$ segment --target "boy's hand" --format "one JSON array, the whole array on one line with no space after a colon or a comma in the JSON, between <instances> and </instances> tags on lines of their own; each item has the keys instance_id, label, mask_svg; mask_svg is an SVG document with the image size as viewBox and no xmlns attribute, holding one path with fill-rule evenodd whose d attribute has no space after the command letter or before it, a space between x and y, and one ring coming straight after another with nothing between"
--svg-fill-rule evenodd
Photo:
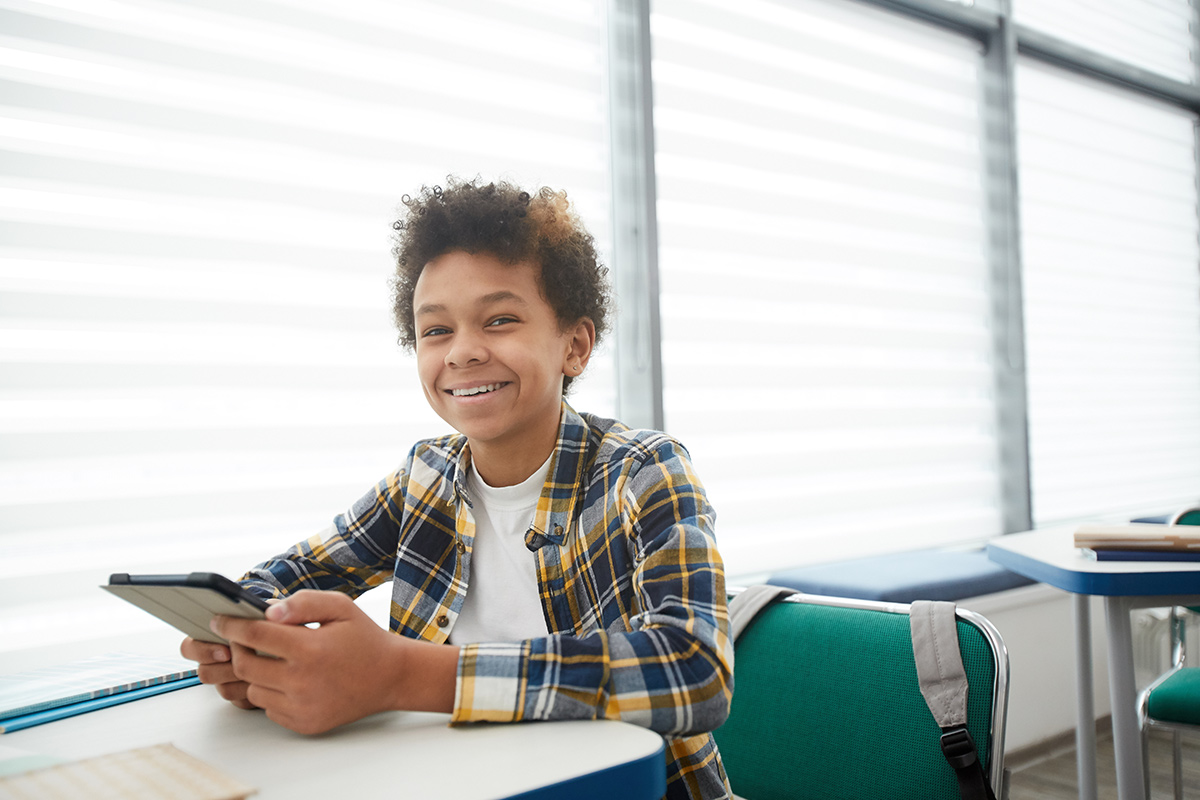
<instances>
[{"instance_id":1,"label":"boy's hand","mask_svg":"<svg viewBox=\"0 0 1200 800\"><path fill-rule=\"evenodd\" d=\"M222 644L199 641L188 636L181 645L180 652L183 657L198 663L197 671L200 681L205 684L215 685L219 694L234 705L243 709L253 709L257 707L246 698L249 684L237 678L234 672L230 647Z\"/></svg>"},{"instance_id":2,"label":"boy's hand","mask_svg":"<svg viewBox=\"0 0 1200 800\"><path fill-rule=\"evenodd\" d=\"M263 708L271 720L303 734L320 733L380 711L395 709L452 711L458 648L415 641L389 633L375 624L348 596L335 592L302 590L268 608L266 622L224 617L214 618L213 631L232 642L231 662L235 687L246 686L243 698L249 705ZM256 651L273 654L274 658L256 655ZM319 628L304 627L318 622Z\"/></svg>"}]
</instances>

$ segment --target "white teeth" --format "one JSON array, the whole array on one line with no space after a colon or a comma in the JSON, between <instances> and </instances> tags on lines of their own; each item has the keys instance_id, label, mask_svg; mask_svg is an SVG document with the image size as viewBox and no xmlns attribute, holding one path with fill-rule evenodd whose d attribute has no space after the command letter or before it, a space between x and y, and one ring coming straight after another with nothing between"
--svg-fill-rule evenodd
<instances>
[{"instance_id":1,"label":"white teeth","mask_svg":"<svg viewBox=\"0 0 1200 800\"><path fill-rule=\"evenodd\" d=\"M495 383L481 386L462 389L452 389L452 395L456 397L472 396L477 394L489 392L499 389L502 385L501 383Z\"/></svg>"}]
</instances>

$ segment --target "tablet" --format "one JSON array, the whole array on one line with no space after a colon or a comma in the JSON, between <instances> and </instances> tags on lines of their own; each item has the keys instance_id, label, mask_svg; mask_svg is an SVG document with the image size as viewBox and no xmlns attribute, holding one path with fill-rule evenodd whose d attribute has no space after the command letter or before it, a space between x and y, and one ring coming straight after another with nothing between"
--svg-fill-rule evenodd
<instances>
[{"instance_id":1,"label":"tablet","mask_svg":"<svg viewBox=\"0 0 1200 800\"><path fill-rule=\"evenodd\" d=\"M108 584L102 588L163 620L185 634L199 641L229 643L209 629L209 621L216 614L252 619L263 619L268 605L263 599L251 594L234 581L215 573L194 572L190 574L168 575L132 575L124 573L111 574Z\"/></svg>"}]
</instances>

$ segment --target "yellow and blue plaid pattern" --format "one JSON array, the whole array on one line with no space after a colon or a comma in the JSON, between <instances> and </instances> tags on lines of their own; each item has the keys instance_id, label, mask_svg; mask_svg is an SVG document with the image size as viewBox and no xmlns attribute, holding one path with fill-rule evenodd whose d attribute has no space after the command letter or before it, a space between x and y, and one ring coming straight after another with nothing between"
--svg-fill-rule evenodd
<instances>
[{"instance_id":1,"label":"yellow and blue plaid pattern","mask_svg":"<svg viewBox=\"0 0 1200 800\"><path fill-rule=\"evenodd\" d=\"M527 540L535 548L540 594L550 636L520 642L471 644L461 648L453 722L613 718L641 725L665 735L668 747L668 797L712 798L725 796L729 788L710 732L725 720L732 695L733 644L730 636L722 562L713 539L714 514L683 447L663 433L629 429L620 423L576 412L564 401L558 441ZM466 481L470 455L466 437L452 435L417 443L404 465L336 519L330 529L250 571L242 581L259 594L281 595L305 588L342 591L355 596L390 579L393 583L390 627L396 634L445 643L468 589L475 526Z\"/></svg>"}]
</instances>

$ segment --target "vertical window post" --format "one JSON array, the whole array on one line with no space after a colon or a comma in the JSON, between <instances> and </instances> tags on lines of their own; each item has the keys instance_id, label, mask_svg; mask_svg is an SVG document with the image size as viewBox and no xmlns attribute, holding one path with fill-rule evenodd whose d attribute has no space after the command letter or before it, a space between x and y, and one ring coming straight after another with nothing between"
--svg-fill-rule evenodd
<instances>
[{"instance_id":1,"label":"vertical window post","mask_svg":"<svg viewBox=\"0 0 1200 800\"><path fill-rule=\"evenodd\" d=\"M988 256L992 278L993 365L995 377L995 395L1002 529L1005 533L1032 529L1032 515L1028 426L1028 405L1019 224L1019 199L1017 169L1014 78L1017 50L1016 37L1010 13L1010 3L1006 1L997 27L988 33L983 63L984 131L987 191Z\"/></svg>"},{"instance_id":2,"label":"vertical window post","mask_svg":"<svg viewBox=\"0 0 1200 800\"><path fill-rule=\"evenodd\" d=\"M649 0L610 0L608 5L610 150L613 212L613 278L618 307L615 327L618 417L630 426L660 429L664 427L658 272L658 251L649 16Z\"/></svg>"}]
</instances>

